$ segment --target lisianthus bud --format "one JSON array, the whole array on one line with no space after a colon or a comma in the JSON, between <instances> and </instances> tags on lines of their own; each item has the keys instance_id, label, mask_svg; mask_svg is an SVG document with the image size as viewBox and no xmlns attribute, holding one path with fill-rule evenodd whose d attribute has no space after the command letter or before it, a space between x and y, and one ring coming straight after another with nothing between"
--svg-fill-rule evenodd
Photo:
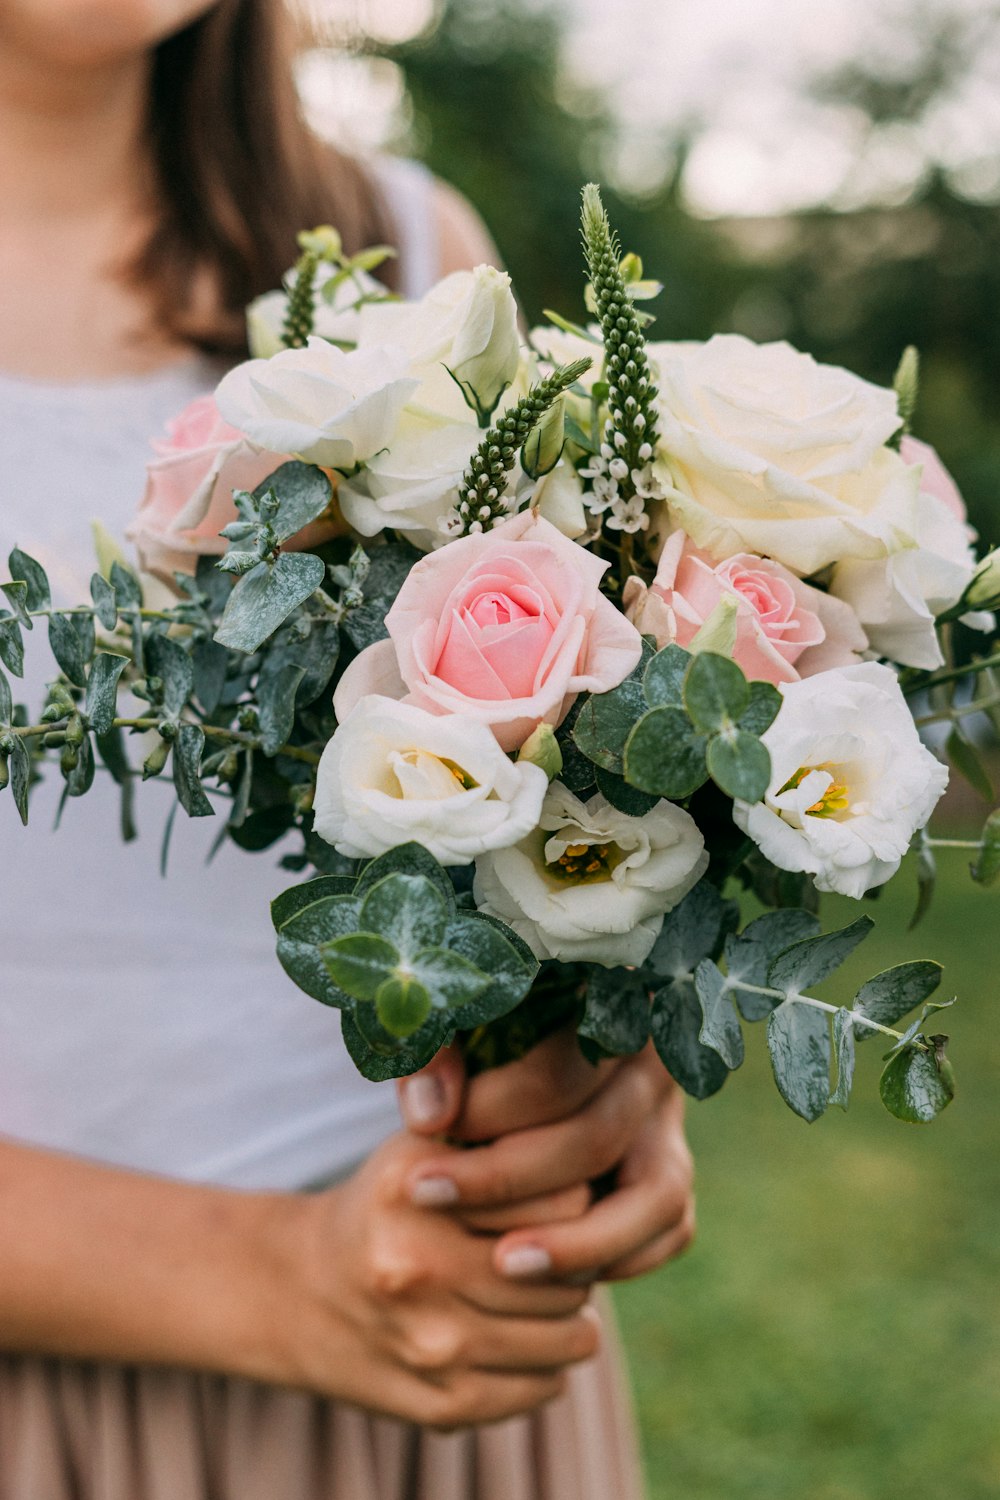
<instances>
[{"instance_id":1,"label":"lisianthus bud","mask_svg":"<svg viewBox=\"0 0 1000 1500\"><path fill-rule=\"evenodd\" d=\"M517 309L511 290L509 276L483 264L473 271L469 290L447 364L450 372L461 388L468 403L481 419L490 415L517 374L520 358L520 344L517 325Z\"/></svg>"},{"instance_id":2,"label":"lisianthus bud","mask_svg":"<svg viewBox=\"0 0 1000 1500\"><path fill-rule=\"evenodd\" d=\"M517 756L517 762L529 762L541 768L551 782L562 771L563 759L552 724L542 722L531 734L521 747Z\"/></svg>"},{"instance_id":3,"label":"lisianthus bud","mask_svg":"<svg viewBox=\"0 0 1000 1500\"><path fill-rule=\"evenodd\" d=\"M539 479L554 469L562 454L565 441L564 402L561 396L555 401L529 435L523 446L521 456L522 467L531 478Z\"/></svg>"},{"instance_id":4,"label":"lisianthus bud","mask_svg":"<svg viewBox=\"0 0 1000 1500\"><path fill-rule=\"evenodd\" d=\"M970 609L993 609L1000 601L1000 547L990 552L981 562L966 592L962 603Z\"/></svg>"},{"instance_id":5,"label":"lisianthus bud","mask_svg":"<svg viewBox=\"0 0 1000 1500\"><path fill-rule=\"evenodd\" d=\"M710 652L732 658L736 645L739 609L739 600L731 594L724 594L692 639L687 649L693 654L701 652Z\"/></svg>"}]
</instances>

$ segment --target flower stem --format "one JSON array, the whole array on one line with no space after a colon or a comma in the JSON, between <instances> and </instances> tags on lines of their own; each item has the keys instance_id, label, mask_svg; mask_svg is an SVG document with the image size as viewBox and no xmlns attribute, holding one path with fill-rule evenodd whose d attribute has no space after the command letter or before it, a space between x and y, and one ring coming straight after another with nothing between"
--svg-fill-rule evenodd
<instances>
[{"instance_id":1,"label":"flower stem","mask_svg":"<svg viewBox=\"0 0 1000 1500\"><path fill-rule=\"evenodd\" d=\"M990 656L956 667L951 667L925 675L918 680L902 688L904 696L910 696L950 682L957 681L993 667L1000 667L1000 651Z\"/></svg>"}]
</instances>

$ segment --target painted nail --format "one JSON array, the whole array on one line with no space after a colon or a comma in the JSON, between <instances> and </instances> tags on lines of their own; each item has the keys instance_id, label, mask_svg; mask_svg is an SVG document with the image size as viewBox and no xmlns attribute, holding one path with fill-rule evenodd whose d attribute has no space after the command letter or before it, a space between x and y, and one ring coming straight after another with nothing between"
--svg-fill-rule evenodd
<instances>
[{"instance_id":1,"label":"painted nail","mask_svg":"<svg viewBox=\"0 0 1000 1500\"><path fill-rule=\"evenodd\" d=\"M415 1076L406 1080L401 1090L401 1105L407 1123L417 1128L433 1126L439 1123L445 1104L445 1092L441 1081L432 1074Z\"/></svg>"},{"instance_id":2,"label":"painted nail","mask_svg":"<svg viewBox=\"0 0 1000 1500\"><path fill-rule=\"evenodd\" d=\"M452 1179L445 1177L425 1177L419 1179L412 1185L410 1195L411 1202L416 1206L432 1208L450 1206L459 1200L459 1192L457 1186Z\"/></svg>"},{"instance_id":3,"label":"painted nail","mask_svg":"<svg viewBox=\"0 0 1000 1500\"><path fill-rule=\"evenodd\" d=\"M552 1260L548 1252L540 1246L524 1245L515 1248L504 1255L502 1259L502 1270L504 1275L517 1279L541 1276L552 1269Z\"/></svg>"}]
</instances>

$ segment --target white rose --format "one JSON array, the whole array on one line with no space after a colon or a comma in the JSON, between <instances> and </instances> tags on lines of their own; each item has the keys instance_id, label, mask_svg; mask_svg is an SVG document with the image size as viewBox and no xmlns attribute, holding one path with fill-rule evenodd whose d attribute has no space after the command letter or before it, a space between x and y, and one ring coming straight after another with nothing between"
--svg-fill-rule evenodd
<instances>
[{"instance_id":1,"label":"white rose","mask_svg":"<svg viewBox=\"0 0 1000 1500\"><path fill-rule=\"evenodd\" d=\"M438 523L457 503L459 484L483 433L469 421L437 425L405 415L390 449L376 455L355 479L339 487L338 498L345 520L364 537L373 536L388 527L404 533L414 544L427 550L444 541Z\"/></svg>"},{"instance_id":2,"label":"white rose","mask_svg":"<svg viewBox=\"0 0 1000 1500\"><path fill-rule=\"evenodd\" d=\"M514 382L520 366L520 344L517 325L517 310L508 275L484 264L473 271L457 271L440 281L418 302L374 303L360 309L359 347L385 344L402 350L411 362L412 372L420 378L420 386L411 404L417 410L447 420L464 420L470 411L457 379L487 412L495 406L506 387Z\"/></svg>"},{"instance_id":3,"label":"white rose","mask_svg":"<svg viewBox=\"0 0 1000 1500\"><path fill-rule=\"evenodd\" d=\"M883 665L864 663L779 685L784 701L775 720L761 738L771 754L772 780L761 804L734 803L734 819L778 868L812 874L818 889L857 897L888 880L896 871L915 831L925 825L948 782L948 770L922 745L894 673Z\"/></svg>"},{"instance_id":4,"label":"white rose","mask_svg":"<svg viewBox=\"0 0 1000 1500\"><path fill-rule=\"evenodd\" d=\"M835 568L830 585L831 593L847 602L860 618L874 650L898 664L929 670L944 665L935 623L937 616L960 600L977 567L967 525L934 495L921 491L918 497L915 544L877 560L845 559Z\"/></svg>"},{"instance_id":5,"label":"white rose","mask_svg":"<svg viewBox=\"0 0 1000 1500\"><path fill-rule=\"evenodd\" d=\"M357 304L363 297L386 297L386 287L367 272L359 270L339 281L330 300L323 295L323 288L332 278L341 274L339 267L324 261L317 268L314 279L315 306L312 333L330 341L348 344L356 343L360 329L360 315ZM268 358L284 349L283 332L289 294L295 283L296 273L293 267L283 278L285 288L266 293L251 302L246 311L248 339L251 354L258 358Z\"/></svg>"},{"instance_id":6,"label":"white rose","mask_svg":"<svg viewBox=\"0 0 1000 1500\"><path fill-rule=\"evenodd\" d=\"M395 434L402 409L419 383L408 374L406 359L397 349L375 348L346 352L313 335L305 348L286 350L266 360L257 358L237 366L223 378L215 394L221 415L258 445L330 468L349 469L385 448Z\"/></svg>"},{"instance_id":7,"label":"white rose","mask_svg":"<svg viewBox=\"0 0 1000 1500\"><path fill-rule=\"evenodd\" d=\"M483 856L476 861L474 892L478 908L507 922L540 957L566 961L589 960L608 967L642 964L654 945L665 916L699 880L708 864L703 837L689 813L664 800L642 817L630 817L616 810L599 794L585 804L557 781L546 795L539 827L514 847Z\"/></svg>"},{"instance_id":8,"label":"white rose","mask_svg":"<svg viewBox=\"0 0 1000 1500\"><path fill-rule=\"evenodd\" d=\"M511 763L487 726L459 715L434 715L410 705L374 695L362 699L326 746L318 770L314 807L316 832L346 856L374 856L414 839L444 865L466 865L483 852L515 843L536 827L548 783L546 773L533 763Z\"/></svg>"},{"instance_id":9,"label":"white rose","mask_svg":"<svg viewBox=\"0 0 1000 1500\"><path fill-rule=\"evenodd\" d=\"M820 364L785 343L758 345L739 335L717 335L704 344L653 344L649 350L659 372L660 454L657 470L675 523L717 560L745 550L772 557L804 576L847 556L879 557L912 539L917 485L912 469L883 447L900 423L896 395L839 368Z\"/></svg>"}]
</instances>

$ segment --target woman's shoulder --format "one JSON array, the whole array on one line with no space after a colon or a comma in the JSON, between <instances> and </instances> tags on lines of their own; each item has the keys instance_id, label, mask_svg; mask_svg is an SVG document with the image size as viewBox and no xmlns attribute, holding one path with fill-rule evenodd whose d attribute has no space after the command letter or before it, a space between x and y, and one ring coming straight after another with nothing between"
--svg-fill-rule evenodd
<instances>
[{"instance_id":1,"label":"woman's shoulder","mask_svg":"<svg viewBox=\"0 0 1000 1500\"><path fill-rule=\"evenodd\" d=\"M480 216L460 192L433 174L423 163L398 157L382 156L373 159L369 165L396 231L404 279L403 295L418 296L442 276L483 263L499 264L498 252Z\"/></svg>"}]
</instances>

